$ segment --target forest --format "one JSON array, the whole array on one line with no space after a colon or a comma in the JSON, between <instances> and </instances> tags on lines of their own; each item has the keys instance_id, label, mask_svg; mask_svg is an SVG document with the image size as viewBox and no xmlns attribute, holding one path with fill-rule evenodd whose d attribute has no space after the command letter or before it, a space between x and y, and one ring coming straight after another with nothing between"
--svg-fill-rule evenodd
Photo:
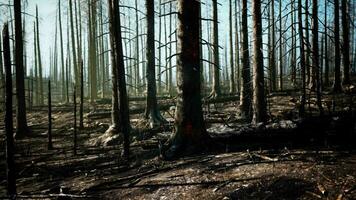
<instances>
[{"instance_id":1,"label":"forest","mask_svg":"<svg viewBox=\"0 0 356 200\"><path fill-rule=\"evenodd\" d=\"M202 199L245 200L326 199L347 200L356 199L356 106L353 102L356 97L356 0L350 0L0 0L0 199Z\"/></svg>"}]
</instances>

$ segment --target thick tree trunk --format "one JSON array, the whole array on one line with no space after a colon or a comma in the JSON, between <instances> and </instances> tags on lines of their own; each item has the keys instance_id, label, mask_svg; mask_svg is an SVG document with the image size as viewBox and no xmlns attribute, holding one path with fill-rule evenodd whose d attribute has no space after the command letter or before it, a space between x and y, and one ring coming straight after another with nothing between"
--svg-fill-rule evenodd
<instances>
[{"instance_id":1,"label":"thick tree trunk","mask_svg":"<svg viewBox=\"0 0 356 200\"><path fill-rule=\"evenodd\" d=\"M16 191L16 171L14 159L14 150L15 152L13 133L13 122L12 99L12 80L11 67L10 44L10 39L9 35L8 26L6 22L3 29L3 48L4 62L5 72L6 86L5 90L6 94L5 101L5 121L6 143L6 161L7 167L6 171L7 179L7 192L10 198L11 199L15 199Z\"/></svg>"},{"instance_id":2,"label":"thick tree trunk","mask_svg":"<svg viewBox=\"0 0 356 200\"><path fill-rule=\"evenodd\" d=\"M221 95L220 82L220 69L219 50L219 44L218 25L218 15L217 0L212 0L213 8L213 61L214 65L213 76L213 82L212 91L210 95L211 98L216 98Z\"/></svg>"},{"instance_id":3,"label":"thick tree trunk","mask_svg":"<svg viewBox=\"0 0 356 200\"><path fill-rule=\"evenodd\" d=\"M350 46L349 27L349 21L348 4L348 0L342 0L342 7L341 5L342 13L342 19L343 39L343 68L343 83L344 85L348 85L351 84L350 75Z\"/></svg>"},{"instance_id":4,"label":"thick tree trunk","mask_svg":"<svg viewBox=\"0 0 356 200\"><path fill-rule=\"evenodd\" d=\"M294 23L296 22L295 15L295 0L291 0L291 16L292 14L291 20L292 36L291 41L292 39L291 54L291 60L290 58L291 64L291 84L293 88L295 88L297 83L296 77L297 78L296 60L296 46L295 27Z\"/></svg>"},{"instance_id":5,"label":"thick tree trunk","mask_svg":"<svg viewBox=\"0 0 356 200\"><path fill-rule=\"evenodd\" d=\"M119 111L120 131L124 137L124 144L123 155L125 159L129 159L129 133L130 129L129 112L128 101L126 87L125 72L123 55L122 42L121 30L120 15L118 0L108 0L109 8L110 25L112 46L111 45L112 56L116 57L111 59L115 62L111 64L116 67L117 73L118 89Z\"/></svg>"},{"instance_id":6,"label":"thick tree trunk","mask_svg":"<svg viewBox=\"0 0 356 200\"><path fill-rule=\"evenodd\" d=\"M4 104L5 100L5 80L3 64L2 53L1 54L2 50L2 41L1 32L0 34L0 92L1 98L0 96L1 106L0 111L6 110L5 109L5 102Z\"/></svg>"},{"instance_id":7,"label":"thick tree trunk","mask_svg":"<svg viewBox=\"0 0 356 200\"><path fill-rule=\"evenodd\" d=\"M236 16L235 17L235 54L235 63L236 67L235 68L236 74L237 92L240 92L241 82L241 76L240 71L241 73L240 66L240 41L239 34L241 30L240 17L238 10L237 11L238 6L237 6L239 2L237 1L235 1L235 12L234 12Z\"/></svg>"},{"instance_id":8,"label":"thick tree trunk","mask_svg":"<svg viewBox=\"0 0 356 200\"><path fill-rule=\"evenodd\" d=\"M342 91L341 81L340 64L341 64L340 57L340 41L339 34L340 30L339 23L339 0L334 0L334 32L335 52L335 58L334 77L333 92L337 93Z\"/></svg>"},{"instance_id":9,"label":"thick tree trunk","mask_svg":"<svg viewBox=\"0 0 356 200\"><path fill-rule=\"evenodd\" d=\"M147 80L146 91L147 89L146 108L145 115L146 119L149 119L150 125L151 127L158 126L165 121L161 115L158 108L157 101L156 77L155 68L155 42L154 38L155 32L154 33L155 28L154 15L154 0L146 0L146 6L147 12L146 16L147 22L147 41L146 48L147 57L146 55L147 61L146 76Z\"/></svg>"},{"instance_id":10,"label":"thick tree trunk","mask_svg":"<svg viewBox=\"0 0 356 200\"><path fill-rule=\"evenodd\" d=\"M178 87L177 106L175 116L175 131L170 140L170 148L163 153L166 158L172 158L176 156L179 151L185 148L191 148L198 144L202 144L207 136L203 118L202 106L200 90L201 85L200 81L200 72L201 68L200 64L199 39L199 12L200 2L187 0L178 0L178 23L177 27L178 41L178 52L180 52L177 59Z\"/></svg>"},{"instance_id":11,"label":"thick tree trunk","mask_svg":"<svg viewBox=\"0 0 356 200\"><path fill-rule=\"evenodd\" d=\"M252 90L251 79L250 69L249 52L248 30L247 11L247 0L242 0L242 39L241 37L242 43L242 56L243 54L242 63L242 76L241 91L240 106L241 112L241 116L243 119L250 120L252 116L251 107Z\"/></svg>"},{"instance_id":12,"label":"thick tree trunk","mask_svg":"<svg viewBox=\"0 0 356 200\"><path fill-rule=\"evenodd\" d=\"M262 39L263 35L262 34L262 30L261 7L261 0L252 0L253 18L253 23L254 27L253 31L254 41L254 57L253 61L254 65L253 70L253 89L254 87L253 94L253 123L266 122L267 120L267 110L265 98L264 85L264 68L263 64Z\"/></svg>"},{"instance_id":13,"label":"thick tree trunk","mask_svg":"<svg viewBox=\"0 0 356 200\"><path fill-rule=\"evenodd\" d=\"M16 112L17 122L17 126L16 137L21 137L27 134L30 134L29 129L27 125L26 110L25 90L24 77L23 54L23 42L22 31L21 8L21 0L15 0L14 3L15 26L15 48L16 52L15 56L16 74L16 87L17 107Z\"/></svg>"}]
</instances>

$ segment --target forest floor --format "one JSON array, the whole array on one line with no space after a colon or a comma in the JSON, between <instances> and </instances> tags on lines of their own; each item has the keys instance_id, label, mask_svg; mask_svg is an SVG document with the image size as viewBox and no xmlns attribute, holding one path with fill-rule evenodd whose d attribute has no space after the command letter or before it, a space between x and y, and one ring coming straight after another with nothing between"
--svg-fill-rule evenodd
<instances>
[{"instance_id":1,"label":"forest floor","mask_svg":"<svg viewBox=\"0 0 356 200\"><path fill-rule=\"evenodd\" d=\"M92 142L106 131L110 123L109 104L104 102L97 105L95 113L101 114L85 114L84 129L78 133L78 151L76 156L73 155L73 121L72 105L57 105L53 107L53 150L47 150L47 108L36 107L28 115L28 120L34 136L16 141L17 189L19 199L143 199L206 199L271 199L356 199L356 158L355 137L338 142L334 138L350 137L340 131L348 130L355 134L355 123L353 111L352 96L344 95L324 95L325 112L330 118L324 121L320 118L310 116L308 123L299 123L296 106L299 98L294 93L277 93L269 97L269 111L273 116L267 125L252 125L242 123L237 117L237 102L217 103L203 106L208 130L217 143L217 148L199 153L187 155L172 161L165 161L159 158L158 141L169 137L172 131L173 111L170 106L175 101L170 99L160 99L160 106L168 108L161 112L169 120L169 125L153 130L149 129L142 121L142 114L132 114L131 119L133 133L131 139L131 160L127 163L119 160L122 145L96 146ZM6 198L6 190L3 115L1 113L0 174L0 198ZM131 110L142 108L144 101L130 102ZM317 111L315 104L306 109L315 115ZM352 114L345 117L338 116L341 111ZM298 128L299 124L303 124L303 128ZM300 141L294 138L305 138Z\"/></svg>"}]
</instances>

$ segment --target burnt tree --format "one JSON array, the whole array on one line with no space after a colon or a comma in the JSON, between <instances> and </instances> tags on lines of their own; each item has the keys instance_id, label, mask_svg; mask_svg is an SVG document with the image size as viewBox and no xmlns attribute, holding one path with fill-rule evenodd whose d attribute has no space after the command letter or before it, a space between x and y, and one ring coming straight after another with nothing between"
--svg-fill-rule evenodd
<instances>
[{"instance_id":1,"label":"burnt tree","mask_svg":"<svg viewBox=\"0 0 356 200\"><path fill-rule=\"evenodd\" d=\"M5 121L6 143L6 161L7 167L6 171L7 179L7 188L8 194L11 199L15 198L16 192L16 177L14 157L14 153L15 149L14 145L13 128L13 122L12 99L12 80L11 67L10 44L10 39L9 34L8 25L6 22L3 29L3 52L4 58L5 76L5 80L6 84L5 91L6 95L5 100Z\"/></svg>"},{"instance_id":2,"label":"burnt tree","mask_svg":"<svg viewBox=\"0 0 356 200\"><path fill-rule=\"evenodd\" d=\"M16 133L16 137L22 137L31 133L27 125L26 110L25 90L24 77L23 53L23 36L21 14L21 0L14 0L15 27L15 48L16 54L15 53L16 82L16 90L17 104L16 115L17 119L16 124L17 128Z\"/></svg>"},{"instance_id":3,"label":"burnt tree","mask_svg":"<svg viewBox=\"0 0 356 200\"><path fill-rule=\"evenodd\" d=\"M334 75L333 92L336 93L340 92L342 91L341 80L340 75L341 77L340 68L340 63L341 65L340 56L340 41L339 34L340 30L339 23L339 0L334 0L334 29L335 55L335 60Z\"/></svg>"},{"instance_id":4,"label":"burnt tree","mask_svg":"<svg viewBox=\"0 0 356 200\"><path fill-rule=\"evenodd\" d=\"M146 5L147 13L146 17L147 21L147 38L146 42L147 42L146 46L147 62L146 74L147 84L146 83L147 92L146 103L145 118L149 120L151 128L155 126L159 125L165 121L159 111L157 103L156 75L155 68L155 36L154 32L155 28L154 29L155 24L154 19L154 0L146 0Z\"/></svg>"},{"instance_id":5,"label":"burnt tree","mask_svg":"<svg viewBox=\"0 0 356 200\"><path fill-rule=\"evenodd\" d=\"M177 90L178 94L177 99L177 103L175 115L175 131L169 141L168 149L164 153L165 158L171 158L177 155L180 150L196 147L203 143L207 135L203 117L200 87L201 89L200 76L200 72L201 68L200 64L199 39L199 16L200 2L198 1L184 0L178 0L178 23L177 27L178 41L177 73L177 83L178 85Z\"/></svg>"}]
</instances>

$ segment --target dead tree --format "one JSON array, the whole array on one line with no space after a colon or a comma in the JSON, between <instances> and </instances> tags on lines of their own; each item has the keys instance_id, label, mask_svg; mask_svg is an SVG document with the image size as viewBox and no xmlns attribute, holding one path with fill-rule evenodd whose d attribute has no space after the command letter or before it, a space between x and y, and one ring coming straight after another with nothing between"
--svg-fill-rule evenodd
<instances>
[{"instance_id":1,"label":"dead tree","mask_svg":"<svg viewBox=\"0 0 356 200\"><path fill-rule=\"evenodd\" d=\"M319 109L320 115L323 115L323 109L321 99L321 85L320 81L319 64L319 46L318 27L319 29L318 22L318 2L317 0L313 0L312 14L313 18L313 27L312 31L313 35L313 67L314 71L313 76L315 76L316 86L317 105Z\"/></svg>"},{"instance_id":2,"label":"dead tree","mask_svg":"<svg viewBox=\"0 0 356 200\"><path fill-rule=\"evenodd\" d=\"M298 0L298 31L300 39L299 38L300 44L300 60L301 76L302 86L301 91L302 89L301 103L299 109L299 113L300 117L303 117L305 114L306 93L306 69L305 64L306 66L305 52L304 35L303 31L302 8L302 0Z\"/></svg>"},{"instance_id":3,"label":"dead tree","mask_svg":"<svg viewBox=\"0 0 356 200\"><path fill-rule=\"evenodd\" d=\"M17 122L17 126L16 137L22 137L26 135L31 133L27 125L26 110L25 89L24 76L23 53L23 40L22 31L21 8L21 0L15 0L14 3L15 25L15 48L16 52L15 56L16 74L16 87L17 107L16 111Z\"/></svg>"},{"instance_id":4,"label":"dead tree","mask_svg":"<svg viewBox=\"0 0 356 200\"><path fill-rule=\"evenodd\" d=\"M145 118L149 120L151 128L152 127L159 125L165 121L159 111L157 103L156 75L155 68L155 47L154 32L155 28L154 15L154 0L146 0L146 6L147 12L146 16L147 22L147 38L146 43L147 41L146 47L147 61L146 76L147 82L146 86L147 90L146 105Z\"/></svg>"},{"instance_id":5,"label":"dead tree","mask_svg":"<svg viewBox=\"0 0 356 200\"><path fill-rule=\"evenodd\" d=\"M218 15L217 0L212 0L213 8L213 61L214 65L213 74L213 82L212 91L210 95L210 98L215 98L219 97L221 93L220 84L220 69L219 50L219 44L218 25Z\"/></svg>"},{"instance_id":6,"label":"dead tree","mask_svg":"<svg viewBox=\"0 0 356 200\"><path fill-rule=\"evenodd\" d=\"M76 93L76 87L74 84L73 97L74 112L74 116L73 133L73 155L77 155L77 110Z\"/></svg>"},{"instance_id":7,"label":"dead tree","mask_svg":"<svg viewBox=\"0 0 356 200\"><path fill-rule=\"evenodd\" d=\"M242 0L242 39L241 37L242 43L242 49L241 49L243 57L242 60L242 78L241 89L240 104L241 116L243 119L250 120L252 115L251 108L252 99L251 101L252 92L250 68L249 53L248 45L249 47L248 35L248 31L247 10L247 0Z\"/></svg>"},{"instance_id":8,"label":"dead tree","mask_svg":"<svg viewBox=\"0 0 356 200\"><path fill-rule=\"evenodd\" d=\"M327 23L327 19L328 19L327 15L327 10L328 0L325 0L325 7L324 12L325 12L324 16L324 20L325 30L324 34L325 42L324 40L325 52L325 67L324 80L325 86L329 86L330 83L329 78L329 54L326 49L328 49L328 34L327 29L328 31Z\"/></svg>"},{"instance_id":9,"label":"dead tree","mask_svg":"<svg viewBox=\"0 0 356 200\"><path fill-rule=\"evenodd\" d=\"M73 15L72 0L70 0L68 1L69 5L69 11L70 25L72 49L72 56L73 56L72 60L73 66L74 77L74 81L75 87L79 81L78 80L78 72L77 61L76 48L75 41L74 24ZM69 41L69 38L68 39Z\"/></svg>"},{"instance_id":10,"label":"dead tree","mask_svg":"<svg viewBox=\"0 0 356 200\"><path fill-rule=\"evenodd\" d=\"M283 69L284 65L283 60L283 41L282 36L283 38L282 20L282 0L279 0L279 29L280 27L279 36L279 77L279 85L281 92L283 89Z\"/></svg>"},{"instance_id":11,"label":"dead tree","mask_svg":"<svg viewBox=\"0 0 356 200\"><path fill-rule=\"evenodd\" d=\"M343 83L344 85L348 85L351 84L350 75L350 45L349 26L349 21L348 4L348 0L342 0L342 4L341 8L342 12L342 19L343 39L343 51L342 49L343 55L343 68L344 66L343 75Z\"/></svg>"},{"instance_id":12,"label":"dead tree","mask_svg":"<svg viewBox=\"0 0 356 200\"><path fill-rule=\"evenodd\" d=\"M342 91L341 81L340 64L341 64L340 57L340 47L339 28L340 30L339 23L339 0L334 0L334 30L335 54L335 58L334 77L333 92L336 93L338 93Z\"/></svg>"},{"instance_id":13,"label":"dead tree","mask_svg":"<svg viewBox=\"0 0 356 200\"><path fill-rule=\"evenodd\" d=\"M83 114L84 98L84 66L83 59L81 59L80 66L80 100L79 117L79 128L82 129L84 128L83 119Z\"/></svg>"},{"instance_id":14,"label":"dead tree","mask_svg":"<svg viewBox=\"0 0 356 200\"><path fill-rule=\"evenodd\" d=\"M125 72L123 55L122 42L121 29L120 16L119 5L118 0L108 0L109 10L110 29L111 43L111 48L112 64L117 69L113 70L117 72L118 92L118 98L119 112L118 116L120 123L119 131L123 134L124 138L124 142L123 155L125 159L129 159L129 133L130 129L129 112L128 101L126 87Z\"/></svg>"},{"instance_id":15,"label":"dead tree","mask_svg":"<svg viewBox=\"0 0 356 200\"><path fill-rule=\"evenodd\" d=\"M269 47L269 69L270 75L269 79L270 85L270 90L272 91L276 91L277 87L276 78L276 68L275 49L275 44L276 46L275 37L275 21L274 10L275 12L274 0L272 0L271 3L271 8L269 14L271 19L269 19L269 23L271 21L269 28L270 32L269 37L271 39Z\"/></svg>"},{"instance_id":16,"label":"dead tree","mask_svg":"<svg viewBox=\"0 0 356 200\"><path fill-rule=\"evenodd\" d=\"M49 150L53 149L52 138L52 113L51 96L51 82L49 79L48 84L48 150Z\"/></svg>"},{"instance_id":17,"label":"dead tree","mask_svg":"<svg viewBox=\"0 0 356 200\"><path fill-rule=\"evenodd\" d=\"M65 87L66 89L65 80L65 66L64 59L63 42L63 34L62 30L61 9L60 0L58 0L58 19L59 27L60 43L61 61L61 76L62 88L61 92L62 96L62 99L63 103L67 98L66 97L66 92Z\"/></svg>"},{"instance_id":18,"label":"dead tree","mask_svg":"<svg viewBox=\"0 0 356 200\"><path fill-rule=\"evenodd\" d=\"M40 105L44 105L44 99L43 88L42 71L42 65L41 50L40 46L39 31L39 25L38 8L36 4L36 42L37 42L36 46L37 52L38 70L38 88L39 98L39 103Z\"/></svg>"},{"instance_id":19,"label":"dead tree","mask_svg":"<svg viewBox=\"0 0 356 200\"><path fill-rule=\"evenodd\" d=\"M229 36L230 42L229 40L230 48L230 85L230 94L236 94L235 77L234 61L234 57L233 40L233 25L232 27L233 21L233 17L232 10L233 12L232 4L232 0L229 0Z\"/></svg>"},{"instance_id":20,"label":"dead tree","mask_svg":"<svg viewBox=\"0 0 356 200\"><path fill-rule=\"evenodd\" d=\"M12 80L11 67L10 44L10 40L8 28L8 24L5 22L3 30L3 49L4 61L6 85L5 90L6 95L5 100L5 120L6 142L6 160L7 168L6 172L7 178L7 192L10 198L11 199L15 199L16 193L16 171L14 159L14 154L15 148L14 146L13 127L12 94Z\"/></svg>"},{"instance_id":21,"label":"dead tree","mask_svg":"<svg viewBox=\"0 0 356 200\"><path fill-rule=\"evenodd\" d=\"M169 159L174 157L184 149L196 147L203 143L207 135L204 123L202 110L201 93L200 72L201 68L200 63L199 40L199 16L200 2L198 1L184 0L178 0L178 23L177 27L178 41L177 71L178 75L177 88L178 91L177 102L175 117L175 131L169 141L167 150L164 150L163 155L165 158Z\"/></svg>"},{"instance_id":22,"label":"dead tree","mask_svg":"<svg viewBox=\"0 0 356 200\"><path fill-rule=\"evenodd\" d=\"M254 123L265 122L267 121L267 110L265 98L264 87L264 70L263 63L262 40L262 30L261 7L261 0L252 0L253 18L253 23L254 27L253 31L254 41L254 56L253 61L254 64L253 71L253 121Z\"/></svg>"},{"instance_id":23,"label":"dead tree","mask_svg":"<svg viewBox=\"0 0 356 200\"><path fill-rule=\"evenodd\" d=\"M0 91L1 99L0 97L1 105L0 111L1 111L5 110L4 105L5 107L5 103L3 103L5 100L5 78L3 69L3 65L2 52L1 54L2 50L2 44L1 39L2 41L1 32L0 35Z\"/></svg>"}]
</instances>

